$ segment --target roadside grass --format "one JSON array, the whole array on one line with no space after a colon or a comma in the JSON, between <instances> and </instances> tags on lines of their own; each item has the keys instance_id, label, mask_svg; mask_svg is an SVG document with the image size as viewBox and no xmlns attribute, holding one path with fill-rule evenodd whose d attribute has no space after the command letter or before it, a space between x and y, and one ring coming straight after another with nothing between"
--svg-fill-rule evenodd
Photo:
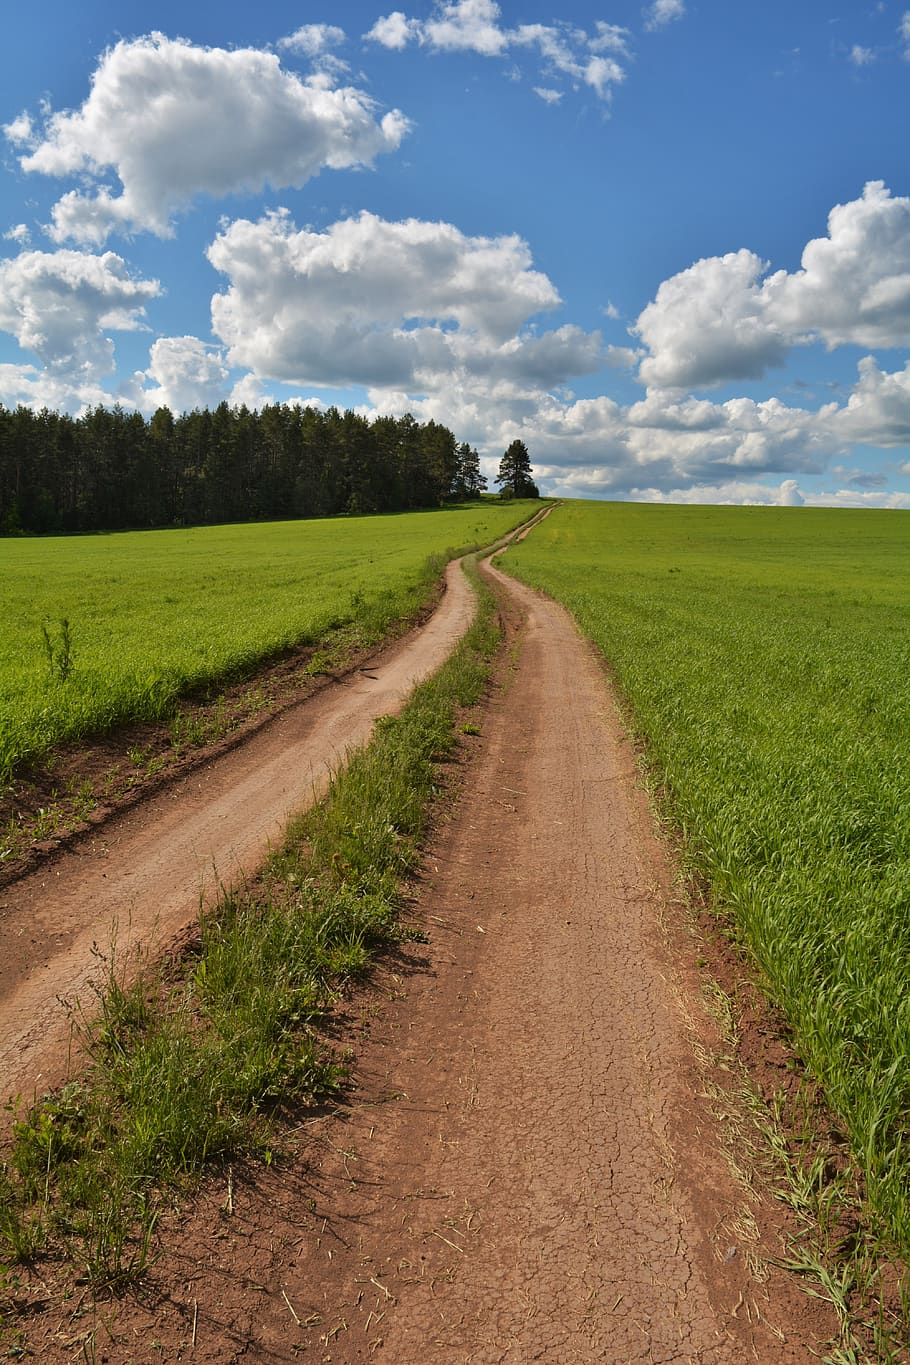
<instances>
[{"instance_id":1,"label":"roadside grass","mask_svg":"<svg viewBox=\"0 0 910 1365\"><path fill-rule=\"evenodd\" d=\"M458 553L489 544L527 518L541 504L492 499L429 512L69 537L0 539L0 575L5 593L0 631L0 793L13 774L39 762L61 743L81 740L136 721L172 722L177 743L194 743L192 718L180 715L179 699L208 694L299 645L317 647L311 671L333 667L349 653L384 638L401 621L413 618L428 601L446 560Z\"/></svg>"},{"instance_id":2,"label":"roadside grass","mask_svg":"<svg viewBox=\"0 0 910 1365\"><path fill-rule=\"evenodd\" d=\"M440 672L418 687L400 716L378 721L373 738L338 771L324 800L298 818L256 886L224 895L216 909L203 918L198 949L169 970L153 964L125 977L112 950L95 1009L79 1023L89 1064L83 1076L14 1117L12 1139L0 1172L0 1285L15 1286L18 1265L33 1267L63 1257L96 1291L118 1289L141 1274L155 1254L155 1223L169 1199L208 1166L246 1157L270 1162L280 1153L284 1107L328 1096L344 1082L344 1067L320 1038L318 1025L348 980L365 970L379 947L409 933L398 923L404 882L419 861L420 842L445 779L442 767L457 743L456 725L481 698L501 635L494 600L472 565L468 570L480 599L475 622Z\"/></svg>"},{"instance_id":3,"label":"roadside grass","mask_svg":"<svg viewBox=\"0 0 910 1365\"><path fill-rule=\"evenodd\" d=\"M511 547L504 563L510 572L564 602L605 655L624 697L664 811L683 837L685 869L709 889L713 904L757 966L768 993L791 1025L796 1046L844 1134L865 1191L859 1241L910 1265L910 772L905 761L910 744L910 514L893 512L564 503L532 537ZM856 1269L855 1239L836 1252ZM904 1336L910 1335L908 1285L903 1283ZM864 1286L853 1283L848 1296L855 1305ZM822 1187L814 1206L821 1217L826 1196ZM830 1183L833 1167L819 1167Z\"/></svg>"}]
</instances>

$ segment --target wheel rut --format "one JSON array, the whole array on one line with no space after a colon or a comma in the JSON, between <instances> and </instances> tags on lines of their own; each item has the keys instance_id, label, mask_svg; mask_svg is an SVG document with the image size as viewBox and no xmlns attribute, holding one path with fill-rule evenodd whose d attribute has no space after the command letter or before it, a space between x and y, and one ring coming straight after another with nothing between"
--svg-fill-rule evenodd
<instances>
[{"instance_id":1,"label":"wheel rut","mask_svg":"<svg viewBox=\"0 0 910 1365\"><path fill-rule=\"evenodd\" d=\"M383 1015L357 1065L357 1100L310 1134L325 1152L313 1169L314 1217L293 1265L269 1286L276 1310L255 1333L255 1349L267 1360L419 1362L423 1365L624 1362L804 1362L808 1357L805 1320L771 1301L752 1277L735 1229L745 1203L724 1162L693 1052L690 1025L665 934L674 877L637 780L636 756L620 722L600 661L562 608L488 566L508 618L513 667L486 715L482 754L428 865L417 909L431 941L422 972L392 976L404 1001ZM309 1327L284 1346L280 1293Z\"/></svg>"},{"instance_id":2,"label":"wheel rut","mask_svg":"<svg viewBox=\"0 0 910 1365\"><path fill-rule=\"evenodd\" d=\"M321 795L348 749L366 742L376 718L400 709L415 684L438 669L473 618L474 596L458 562L449 565L441 604L427 624L376 658L368 671L358 670L290 709L243 743L85 836L0 892L0 929L4 950L0 964L0 1096L39 1094L61 1082L68 1068L72 1009L77 1001L91 1000L91 983L104 978L113 944L123 962L137 948L155 955L197 922L201 904L209 903L220 889L254 874L280 839L289 818Z\"/></svg>"}]
</instances>

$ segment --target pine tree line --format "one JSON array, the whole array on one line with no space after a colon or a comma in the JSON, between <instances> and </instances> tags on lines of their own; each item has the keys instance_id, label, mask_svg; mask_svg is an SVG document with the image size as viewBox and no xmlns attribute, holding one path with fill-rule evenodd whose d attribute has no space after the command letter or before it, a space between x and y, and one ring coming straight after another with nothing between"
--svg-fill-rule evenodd
<instances>
[{"instance_id":1,"label":"pine tree line","mask_svg":"<svg viewBox=\"0 0 910 1365\"><path fill-rule=\"evenodd\" d=\"M161 407L148 421L139 413L98 407L77 418L46 410L0 408L0 534L85 532L415 509L475 498L486 488L477 451L434 420L421 424L412 416L366 418L351 411L272 404L259 411L222 404L214 410L198 410L178 416Z\"/></svg>"}]
</instances>

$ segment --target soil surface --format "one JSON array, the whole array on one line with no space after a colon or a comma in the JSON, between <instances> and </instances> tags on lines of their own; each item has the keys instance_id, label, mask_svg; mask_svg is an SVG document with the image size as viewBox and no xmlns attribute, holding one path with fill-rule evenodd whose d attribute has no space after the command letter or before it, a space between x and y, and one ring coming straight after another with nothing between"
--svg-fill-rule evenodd
<instances>
[{"instance_id":1,"label":"soil surface","mask_svg":"<svg viewBox=\"0 0 910 1365\"><path fill-rule=\"evenodd\" d=\"M703 1005L697 946L674 894L674 868L659 843L601 662L560 607L493 570L509 637L508 662L484 714L481 736L464 739L462 790L429 849L412 910L428 941L403 944L345 1004L333 1028L335 1044L353 1050L350 1093L325 1112L300 1114L285 1156L271 1169L225 1171L159 1230L165 1250L135 1297L117 1303L58 1305L30 1325L29 1342L40 1359L109 1362L387 1362L391 1365L680 1363L802 1365L824 1354L834 1319L760 1258L781 1251L766 1211L731 1170L711 1088L725 1044ZM125 908L123 846L106 836L105 847L79 855L101 875L108 870ZM211 855L189 840L194 894ZM274 773L264 786L287 782L299 798L301 759L292 780ZM244 791L242 825L247 823L261 797ZM182 792L171 799L180 827L187 812Z\"/></svg>"},{"instance_id":2,"label":"soil surface","mask_svg":"<svg viewBox=\"0 0 910 1365\"><path fill-rule=\"evenodd\" d=\"M4 949L0 963L0 1096L39 1094L63 1080L70 1062L71 1011L77 1001L91 1000L91 983L105 978L113 948L122 963L136 950L158 953L198 922L199 908L219 890L257 872L291 816L318 798L348 749L366 741L376 718L399 709L415 683L438 669L473 618L473 594L458 562L449 566L441 604L425 625L362 668L334 682L298 706L292 706L242 744L192 768L188 775L85 833L0 892L0 930Z\"/></svg>"}]
</instances>

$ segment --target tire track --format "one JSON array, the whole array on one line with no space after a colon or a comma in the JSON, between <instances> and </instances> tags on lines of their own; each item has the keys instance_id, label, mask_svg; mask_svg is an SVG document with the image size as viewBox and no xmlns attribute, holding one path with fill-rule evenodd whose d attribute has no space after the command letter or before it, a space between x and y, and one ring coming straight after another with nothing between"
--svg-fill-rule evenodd
<instances>
[{"instance_id":1,"label":"tire track","mask_svg":"<svg viewBox=\"0 0 910 1365\"><path fill-rule=\"evenodd\" d=\"M376 658L368 673L360 669L288 710L243 743L102 826L0 892L0 930L4 949L0 970L0 1095L41 1093L63 1081L69 1064L72 1007L90 998L93 982L104 980L112 944L121 963L137 950L155 954L197 922L200 906L211 902L221 886L235 885L253 874L280 839L289 818L319 798L348 750L367 741L376 718L399 710L414 686L441 666L474 617L474 596L458 561L449 565L441 605L424 626Z\"/></svg>"}]
</instances>

